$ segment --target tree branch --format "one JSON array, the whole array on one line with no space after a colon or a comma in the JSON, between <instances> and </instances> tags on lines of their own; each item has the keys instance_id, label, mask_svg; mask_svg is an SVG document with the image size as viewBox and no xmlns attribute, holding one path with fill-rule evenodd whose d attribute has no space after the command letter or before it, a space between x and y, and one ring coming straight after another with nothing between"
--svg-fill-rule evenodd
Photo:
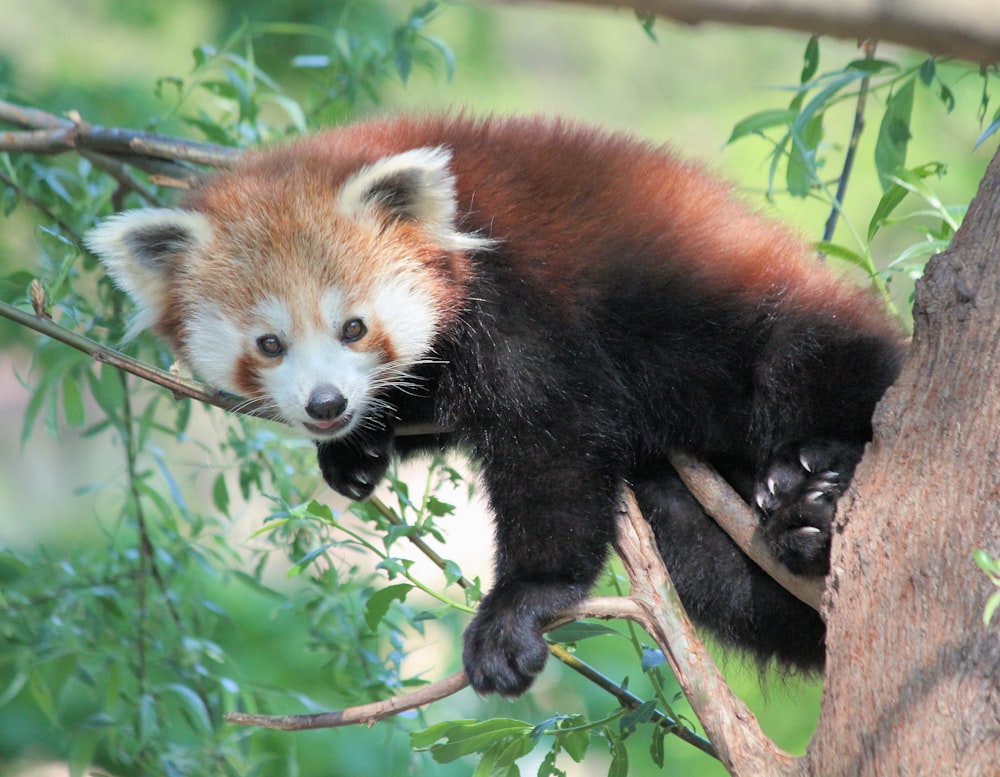
<instances>
[{"instance_id":1,"label":"tree branch","mask_svg":"<svg viewBox=\"0 0 1000 777\"><path fill-rule=\"evenodd\" d=\"M986 64L1000 62L1000 4L989 2L942 3L937 0L854 0L848 3L818 3L813 0L561 0L567 2L616 8L624 6L643 14L655 14L687 24L718 22L738 26L766 26L829 35L850 40L875 39L892 42L916 49Z\"/></svg>"},{"instance_id":2,"label":"tree branch","mask_svg":"<svg viewBox=\"0 0 1000 777\"><path fill-rule=\"evenodd\" d=\"M217 168L231 167L243 153L241 149L138 131L90 125L74 114L67 118L0 100L0 123L25 128L19 131L0 132L0 152L23 153L45 155L74 152L86 155L103 168L120 168L120 163L127 163L178 186L189 186L203 175L196 165Z\"/></svg>"},{"instance_id":3,"label":"tree branch","mask_svg":"<svg viewBox=\"0 0 1000 777\"><path fill-rule=\"evenodd\" d=\"M705 510L747 555L783 587L803 602L821 613L821 603L825 582L823 578L803 577L793 574L776 558L758 531L758 522L752 510L727 481L710 467L689 454L679 451L673 451L669 459L688 489Z\"/></svg>"},{"instance_id":4,"label":"tree branch","mask_svg":"<svg viewBox=\"0 0 1000 777\"><path fill-rule=\"evenodd\" d=\"M616 547L632 584L631 599L641 611L641 616L633 619L643 627L663 650L689 703L702 724L720 759L733 777L771 775L786 770L796 761L793 757L779 749L761 730L752 712L731 690L699 638L686 614L657 549L650 527L639 510L631 490L627 490L622 515L619 520Z\"/></svg>"}]
</instances>

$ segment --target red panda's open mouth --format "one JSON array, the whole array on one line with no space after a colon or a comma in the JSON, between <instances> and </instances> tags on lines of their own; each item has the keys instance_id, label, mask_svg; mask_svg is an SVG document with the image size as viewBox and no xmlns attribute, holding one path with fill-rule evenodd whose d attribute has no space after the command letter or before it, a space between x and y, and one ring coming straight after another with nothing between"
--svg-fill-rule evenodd
<instances>
[{"instance_id":1,"label":"red panda's open mouth","mask_svg":"<svg viewBox=\"0 0 1000 777\"><path fill-rule=\"evenodd\" d=\"M318 437L326 437L333 436L339 431L349 424L351 417L350 413L331 420L311 422L303 422L304 427L312 434Z\"/></svg>"}]
</instances>

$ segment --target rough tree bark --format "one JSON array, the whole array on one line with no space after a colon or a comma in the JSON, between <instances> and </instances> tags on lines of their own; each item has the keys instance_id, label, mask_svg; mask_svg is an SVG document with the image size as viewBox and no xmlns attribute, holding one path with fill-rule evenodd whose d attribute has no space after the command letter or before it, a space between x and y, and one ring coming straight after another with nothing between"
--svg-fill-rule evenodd
<instances>
[{"instance_id":1,"label":"rough tree bark","mask_svg":"<svg viewBox=\"0 0 1000 777\"><path fill-rule=\"evenodd\" d=\"M971 558L976 547L1000 555L1000 256L1000 153L996 154L951 249L931 261L917 291L913 350L901 378L886 396L876 416L876 437L841 508L826 598L829 652L821 719L806 758L795 765L796 775L930 775L1000 775L1000 618L985 628L981 616L992 587Z\"/></svg>"}]
</instances>

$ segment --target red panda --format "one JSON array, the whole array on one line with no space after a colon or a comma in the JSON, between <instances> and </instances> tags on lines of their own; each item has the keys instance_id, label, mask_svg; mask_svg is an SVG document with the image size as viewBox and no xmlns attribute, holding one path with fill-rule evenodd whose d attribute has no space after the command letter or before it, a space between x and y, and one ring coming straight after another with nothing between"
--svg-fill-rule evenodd
<instances>
[{"instance_id":1,"label":"red panda","mask_svg":"<svg viewBox=\"0 0 1000 777\"><path fill-rule=\"evenodd\" d=\"M833 510L870 435L873 407L896 376L903 356L895 326L868 295L834 278L789 231L760 217L734 198L728 185L666 149L599 130L549 119L391 118L340 128L254 154L191 191L175 209L145 209L114 216L89 235L88 244L137 306L130 329L154 328L201 377L277 412L288 425L316 440L321 473L334 489L356 500L370 495L392 455L459 447L478 461L496 525L496 581L464 635L463 661L476 691L516 695L527 689L547 658L540 628L562 609L585 596L604 564L622 487L633 487L687 608L714 635L766 662L815 671L824 663L824 627L818 616L757 569L703 512L666 461L672 447L710 459L756 507L764 534L783 563L798 574L826 574ZM397 426L426 423L445 431L417 436L396 435Z\"/></svg>"}]
</instances>

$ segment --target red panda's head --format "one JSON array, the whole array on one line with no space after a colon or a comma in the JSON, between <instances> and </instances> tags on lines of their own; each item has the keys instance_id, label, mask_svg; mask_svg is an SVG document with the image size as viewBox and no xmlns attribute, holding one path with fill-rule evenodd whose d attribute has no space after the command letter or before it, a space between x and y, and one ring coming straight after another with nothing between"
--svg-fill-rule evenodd
<instances>
[{"instance_id":1,"label":"red panda's head","mask_svg":"<svg viewBox=\"0 0 1000 777\"><path fill-rule=\"evenodd\" d=\"M151 327L164 337L188 366L209 383L242 394L277 412L289 425L319 440L342 436L358 428L377 410L385 388L407 384L409 370L427 357L436 336L455 313L460 300L465 252L486 247L489 241L456 228L455 180L449 169L450 153L442 148L417 148L339 173L310 149L298 154L291 150L261 154L238 169L217 176L190 196L180 209L148 209L126 212L110 218L88 236L88 242L114 280L137 303L130 334Z\"/></svg>"}]
</instances>

